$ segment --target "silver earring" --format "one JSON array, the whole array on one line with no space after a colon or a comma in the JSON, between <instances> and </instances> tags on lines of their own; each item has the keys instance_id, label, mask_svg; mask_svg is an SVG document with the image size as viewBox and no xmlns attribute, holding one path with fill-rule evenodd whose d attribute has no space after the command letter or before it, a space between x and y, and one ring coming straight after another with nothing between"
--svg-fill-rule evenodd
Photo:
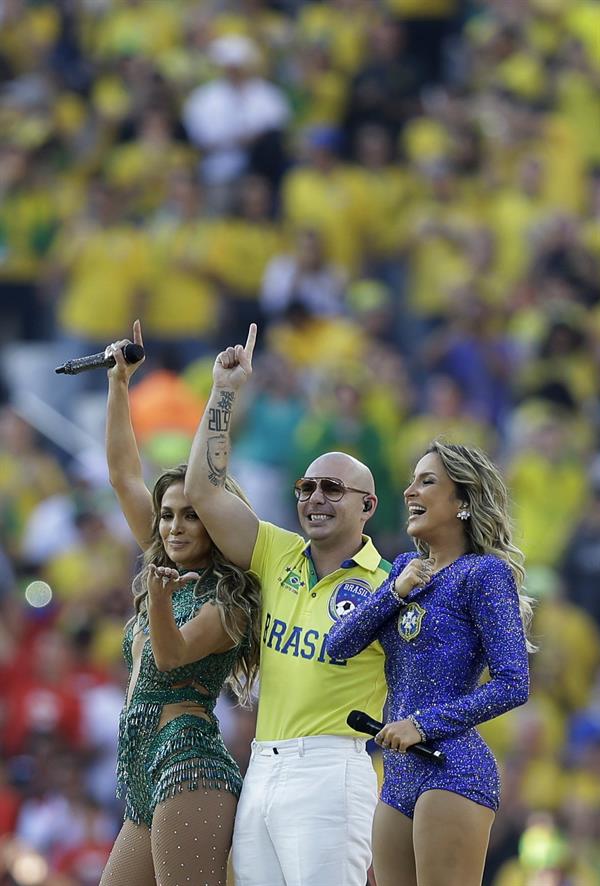
<instances>
[{"instance_id":1,"label":"silver earring","mask_svg":"<svg viewBox=\"0 0 600 886\"><path fill-rule=\"evenodd\" d=\"M457 518L464 521L470 518L471 515L469 510L465 508L460 510L457 514Z\"/></svg>"}]
</instances>

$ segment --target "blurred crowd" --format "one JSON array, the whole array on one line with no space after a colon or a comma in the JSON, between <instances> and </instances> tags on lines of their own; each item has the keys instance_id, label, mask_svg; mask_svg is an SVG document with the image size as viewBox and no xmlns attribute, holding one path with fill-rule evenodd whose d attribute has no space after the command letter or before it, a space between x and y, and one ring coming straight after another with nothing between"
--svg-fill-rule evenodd
<instances>
[{"instance_id":1,"label":"blurred crowd","mask_svg":"<svg viewBox=\"0 0 600 886\"><path fill-rule=\"evenodd\" d=\"M594 886L600 879L600 6L595 0L177 0L0 0L0 348L63 345L70 357L100 351L141 319L147 358L132 387L133 416L149 483L160 469L184 460L210 387L213 356L223 345L244 341L249 321L260 323L257 363L234 434L234 472L261 517L295 529L292 482L323 450L342 449L371 465L381 503L368 527L388 558L408 548L402 493L416 456L434 435L482 446L502 465L512 492L517 541L528 557L528 592L537 599L530 703L481 728L502 765L504 801L493 830L486 877L487 886ZM0 886L94 886L122 815L113 793L116 725L126 680L120 647L137 555L97 457L89 463L37 432L14 404L9 371L0 382ZM218 709L226 741L244 768L255 719L223 697ZM103 389L104 372L62 379L64 420L78 422L74 403Z\"/></svg>"}]
</instances>

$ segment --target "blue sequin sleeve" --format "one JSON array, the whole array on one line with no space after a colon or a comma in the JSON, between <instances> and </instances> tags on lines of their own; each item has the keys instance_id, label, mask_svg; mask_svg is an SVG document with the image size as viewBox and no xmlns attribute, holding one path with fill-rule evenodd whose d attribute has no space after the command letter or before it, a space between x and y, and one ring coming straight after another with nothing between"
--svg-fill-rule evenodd
<instances>
[{"instance_id":1,"label":"blue sequin sleeve","mask_svg":"<svg viewBox=\"0 0 600 886\"><path fill-rule=\"evenodd\" d=\"M456 735L477 724L486 721L526 702L529 694L529 681L528 660L523 626L519 610L519 599L513 576L507 564L495 556L481 557L469 577L467 603L473 625L479 636L490 674L490 680L469 693L440 704L413 711L428 739L437 739Z\"/></svg>"},{"instance_id":2,"label":"blue sequin sleeve","mask_svg":"<svg viewBox=\"0 0 600 886\"><path fill-rule=\"evenodd\" d=\"M326 645L327 653L334 659L346 659L357 655L377 639L377 635L381 628L391 617L396 615L402 605L390 590L396 578L414 555L401 553L395 560L389 575L385 582L364 602L357 606L353 611L336 622L329 634Z\"/></svg>"}]
</instances>

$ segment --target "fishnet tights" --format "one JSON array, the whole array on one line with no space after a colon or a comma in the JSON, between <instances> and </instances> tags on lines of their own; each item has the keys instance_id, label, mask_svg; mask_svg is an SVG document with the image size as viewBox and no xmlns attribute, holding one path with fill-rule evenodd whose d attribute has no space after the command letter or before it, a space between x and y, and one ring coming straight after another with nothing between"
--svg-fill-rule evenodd
<instances>
[{"instance_id":1,"label":"fishnet tights","mask_svg":"<svg viewBox=\"0 0 600 886\"><path fill-rule=\"evenodd\" d=\"M183 792L156 807L151 829L126 820L117 837L100 882L100 886L194 886L225 886L227 878L227 862L232 836L237 799L228 791L206 790L201 787L197 790L190 791L184 786Z\"/></svg>"}]
</instances>

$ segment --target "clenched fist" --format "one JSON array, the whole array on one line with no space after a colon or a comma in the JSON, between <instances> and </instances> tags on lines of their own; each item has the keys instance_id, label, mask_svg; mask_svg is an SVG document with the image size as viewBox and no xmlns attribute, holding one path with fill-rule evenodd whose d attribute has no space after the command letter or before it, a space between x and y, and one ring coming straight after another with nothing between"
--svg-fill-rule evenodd
<instances>
[{"instance_id":1,"label":"clenched fist","mask_svg":"<svg viewBox=\"0 0 600 886\"><path fill-rule=\"evenodd\" d=\"M413 558L407 565L395 580L394 585L395 594L399 597L405 598L415 587L422 587L426 585L432 577L434 569L433 559L429 559Z\"/></svg>"}]
</instances>

